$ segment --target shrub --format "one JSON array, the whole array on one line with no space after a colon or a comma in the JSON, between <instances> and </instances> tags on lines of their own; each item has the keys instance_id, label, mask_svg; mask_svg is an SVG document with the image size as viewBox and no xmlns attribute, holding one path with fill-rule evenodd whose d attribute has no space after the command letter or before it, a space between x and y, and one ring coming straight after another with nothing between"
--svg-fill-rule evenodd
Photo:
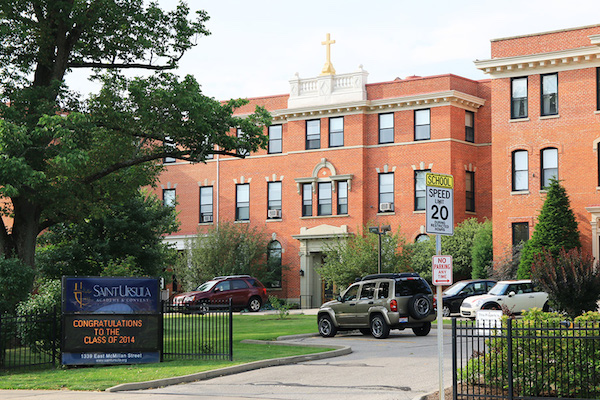
<instances>
[{"instance_id":1,"label":"shrub","mask_svg":"<svg viewBox=\"0 0 600 400\"><path fill-rule=\"evenodd\" d=\"M536 256L532 268L533 278L540 287L549 294L550 303L556 310L563 311L568 315L573 318L587 311L597 311L597 302L600 298L600 271L592 256L584 254L580 249L573 249L567 252L563 248L555 258L548 250Z\"/></svg>"},{"instance_id":2,"label":"shrub","mask_svg":"<svg viewBox=\"0 0 600 400\"><path fill-rule=\"evenodd\" d=\"M16 305L21 301L26 299L31 290L35 274L34 269L28 265L15 258L0 258L0 291L0 315L6 313L14 313Z\"/></svg>"},{"instance_id":3,"label":"shrub","mask_svg":"<svg viewBox=\"0 0 600 400\"><path fill-rule=\"evenodd\" d=\"M287 302L288 301L280 299L277 297L273 295L269 296L269 301L273 308L277 310L278 312L278 318L280 319L284 319L288 317L289 315L289 311L292 306L292 304Z\"/></svg>"},{"instance_id":4,"label":"shrub","mask_svg":"<svg viewBox=\"0 0 600 400\"><path fill-rule=\"evenodd\" d=\"M496 281L515 279L517 275L517 271L519 266L521 253L523 246L523 241L517 245L512 246L501 256L499 260L495 262L488 267L488 276Z\"/></svg>"},{"instance_id":5,"label":"shrub","mask_svg":"<svg viewBox=\"0 0 600 400\"><path fill-rule=\"evenodd\" d=\"M492 222L487 219L476 233L473 239L473 246L471 250L472 266L472 279L478 279L487 278L489 268L492 264L493 260Z\"/></svg>"}]
</instances>

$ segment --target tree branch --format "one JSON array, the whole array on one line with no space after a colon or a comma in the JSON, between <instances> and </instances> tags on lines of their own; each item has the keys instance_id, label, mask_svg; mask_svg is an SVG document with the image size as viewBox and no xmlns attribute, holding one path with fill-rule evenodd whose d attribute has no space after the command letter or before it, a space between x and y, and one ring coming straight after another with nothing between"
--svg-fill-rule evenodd
<instances>
[{"instance_id":1,"label":"tree branch","mask_svg":"<svg viewBox=\"0 0 600 400\"><path fill-rule=\"evenodd\" d=\"M115 69L124 69L135 68L152 70L156 70L158 71L175 69L177 67L174 65L152 65L140 63L113 63L91 62L68 62L67 65L68 68L92 68Z\"/></svg>"}]
</instances>

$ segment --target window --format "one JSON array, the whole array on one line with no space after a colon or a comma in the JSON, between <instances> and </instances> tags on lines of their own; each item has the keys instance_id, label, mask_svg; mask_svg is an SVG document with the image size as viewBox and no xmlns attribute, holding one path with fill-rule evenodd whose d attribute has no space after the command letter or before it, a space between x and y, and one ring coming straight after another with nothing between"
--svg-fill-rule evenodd
<instances>
[{"instance_id":1,"label":"window","mask_svg":"<svg viewBox=\"0 0 600 400\"><path fill-rule=\"evenodd\" d=\"M430 239L430 237L426 234L420 234L415 238L415 242L422 242L429 241Z\"/></svg>"},{"instance_id":2,"label":"window","mask_svg":"<svg viewBox=\"0 0 600 400\"><path fill-rule=\"evenodd\" d=\"M307 120L306 123L306 149L320 149L320 120Z\"/></svg>"},{"instance_id":3,"label":"window","mask_svg":"<svg viewBox=\"0 0 600 400\"><path fill-rule=\"evenodd\" d=\"M282 125L273 125L269 127L269 135L268 154L282 153Z\"/></svg>"},{"instance_id":4,"label":"window","mask_svg":"<svg viewBox=\"0 0 600 400\"><path fill-rule=\"evenodd\" d=\"M541 87L542 85L541 94L541 116L554 115L558 114L558 73L552 73L554 74L541 75Z\"/></svg>"},{"instance_id":5,"label":"window","mask_svg":"<svg viewBox=\"0 0 600 400\"><path fill-rule=\"evenodd\" d=\"M337 183L337 215L344 215L348 214L348 181L341 181Z\"/></svg>"},{"instance_id":6,"label":"window","mask_svg":"<svg viewBox=\"0 0 600 400\"><path fill-rule=\"evenodd\" d=\"M600 67L597 67L596 70L596 90L597 106L597 110L600 110Z\"/></svg>"},{"instance_id":7,"label":"window","mask_svg":"<svg viewBox=\"0 0 600 400\"><path fill-rule=\"evenodd\" d=\"M245 281L236 279L236 280L230 280L231 290L248 289L249 286L248 285Z\"/></svg>"},{"instance_id":8,"label":"window","mask_svg":"<svg viewBox=\"0 0 600 400\"><path fill-rule=\"evenodd\" d=\"M206 223L213 222L213 186L207 186L205 187L200 187L200 218L199 223Z\"/></svg>"},{"instance_id":9,"label":"window","mask_svg":"<svg viewBox=\"0 0 600 400\"><path fill-rule=\"evenodd\" d=\"M556 148L546 148L541 151L541 189L544 189L550 186L550 180L553 178L558 180L558 152Z\"/></svg>"},{"instance_id":10,"label":"window","mask_svg":"<svg viewBox=\"0 0 600 400\"><path fill-rule=\"evenodd\" d=\"M394 205L394 173L379 173L379 205L378 212L393 212L395 208Z\"/></svg>"},{"instance_id":11,"label":"window","mask_svg":"<svg viewBox=\"0 0 600 400\"><path fill-rule=\"evenodd\" d=\"M237 153L242 156L247 156L249 155L249 151L243 148L238 148L238 149ZM239 139L243 139L245 136L244 132L239 128L237 128L237 136Z\"/></svg>"},{"instance_id":12,"label":"window","mask_svg":"<svg viewBox=\"0 0 600 400\"><path fill-rule=\"evenodd\" d=\"M369 300L373 299L375 294L376 282L370 282L372 283L367 283L363 284L360 293L360 299L363 300Z\"/></svg>"},{"instance_id":13,"label":"window","mask_svg":"<svg viewBox=\"0 0 600 400\"><path fill-rule=\"evenodd\" d=\"M355 284L349 288L348 289L344 294L343 297L343 301L345 302L350 301L357 300L358 291L359 287L359 284Z\"/></svg>"},{"instance_id":14,"label":"window","mask_svg":"<svg viewBox=\"0 0 600 400\"><path fill-rule=\"evenodd\" d=\"M526 77L521 78L513 78L511 81L511 119L527 118L528 114L528 86L527 88L528 81Z\"/></svg>"},{"instance_id":15,"label":"window","mask_svg":"<svg viewBox=\"0 0 600 400\"><path fill-rule=\"evenodd\" d=\"M528 190L528 152L524 150L518 150L513 152L512 159L512 191L524 191Z\"/></svg>"},{"instance_id":16,"label":"window","mask_svg":"<svg viewBox=\"0 0 600 400\"><path fill-rule=\"evenodd\" d=\"M302 216L312 216L312 184L308 183L302 185Z\"/></svg>"},{"instance_id":17,"label":"window","mask_svg":"<svg viewBox=\"0 0 600 400\"><path fill-rule=\"evenodd\" d=\"M344 118L342 117L329 118L329 147L340 147L344 145Z\"/></svg>"},{"instance_id":18,"label":"window","mask_svg":"<svg viewBox=\"0 0 600 400\"><path fill-rule=\"evenodd\" d=\"M528 222L520 222L516 223L512 223L512 245L515 246L519 245L522 242L526 242L529 238L529 229Z\"/></svg>"},{"instance_id":19,"label":"window","mask_svg":"<svg viewBox=\"0 0 600 400\"><path fill-rule=\"evenodd\" d=\"M385 114L379 114L379 144L390 143L394 142L394 113L387 113Z\"/></svg>"},{"instance_id":20,"label":"window","mask_svg":"<svg viewBox=\"0 0 600 400\"><path fill-rule=\"evenodd\" d=\"M415 171L415 188L414 211L426 210L426 174L431 170L421 170L419 171Z\"/></svg>"},{"instance_id":21,"label":"window","mask_svg":"<svg viewBox=\"0 0 600 400\"><path fill-rule=\"evenodd\" d=\"M475 199L474 195L475 191L474 176L474 172L470 171L466 171L466 211L475 212Z\"/></svg>"},{"instance_id":22,"label":"window","mask_svg":"<svg viewBox=\"0 0 600 400\"><path fill-rule=\"evenodd\" d=\"M268 277L264 282L267 287L274 288L281 288L282 272L282 247L279 241L274 240L269 243L267 251L267 267L269 272Z\"/></svg>"},{"instance_id":23,"label":"window","mask_svg":"<svg viewBox=\"0 0 600 400\"><path fill-rule=\"evenodd\" d=\"M281 182L268 182L268 213L267 217L273 219L277 219L281 218L282 203Z\"/></svg>"},{"instance_id":24,"label":"window","mask_svg":"<svg viewBox=\"0 0 600 400\"><path fill-rule=\"evenodd\" d=\"M424 110L415 110L414 116L415 122L415 140L427 140L431 138L430 131L430 112L429 108Z\"/></svg>"},{"instance_id":25,"label":"window","mask_svg":"<svg viewBox=\"0 0 600 400\"><path fill-rule=\"evenodd\" d=\"M318 185L318 216L327 215L332 215L332 189L331 182L319 182Z\"/></svg>"},{"instance_id":26,"label":"window","mask_svg":"<svg viewBox=\"0 0 600 400\"><path fill-rule=\"evenodd\" d=\"M176 193L175 189L163 189L163 205L167 207L175 207L176 199Z\"/></svg>"},{"instance_id":27,"label":"window","mask_svg":"<svg viewBox=\"0 0 600 400\"><path fill-rule=\"evenodd\" d=\"M465 111L465 141L470 142L474 142L474 113L469 111Z\"/></svg>"},{"instance_id":28,"label":"window","mask_svg":"<svg viewBox=\"0 0 600 400\"><path fill-rule=\"evenodd\" d=\"M165 151L170 151L174 149L175 145L172 140L169 136L165 136L164 143ZM163 159L163 163L167 164L168 163L174 163L176 162L176 158L172 157L164 157Z\"/></svg>"},{"instance_id":29,"label":"window","mask_svg":"<svg viewBox=\"0 0 600 400\"><path fill-rule=\"evenodd\" d=\"M236 221L245 221L249 220L249 184L236 184L236 212L235 217Z\"/></svg>"}]
</instances>

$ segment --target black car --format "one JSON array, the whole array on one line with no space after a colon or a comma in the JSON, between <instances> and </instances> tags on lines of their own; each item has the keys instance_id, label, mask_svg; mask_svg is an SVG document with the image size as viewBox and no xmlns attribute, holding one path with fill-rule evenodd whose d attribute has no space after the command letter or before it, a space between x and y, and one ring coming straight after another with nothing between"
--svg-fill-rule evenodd
<instances>
[{"instance_id":1,"label":"black car","mask_svg":"<svg viewBox=\"0 0 600 400\"><path fill-rule=\"evenodd\" d=\"M471 296L486 294L497 282L493 280L485 279L483 280L468 280L458 281L444 291L442 296L443 306L442 312L444 317L448 317L453 313L460 313L460 307L464 299Z\"/></svg>"}]
</instances>

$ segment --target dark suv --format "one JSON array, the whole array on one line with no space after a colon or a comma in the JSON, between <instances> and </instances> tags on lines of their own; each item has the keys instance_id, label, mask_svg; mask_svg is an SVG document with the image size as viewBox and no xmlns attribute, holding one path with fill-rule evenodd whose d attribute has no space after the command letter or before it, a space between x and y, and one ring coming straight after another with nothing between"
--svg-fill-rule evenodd
<instances>
[{"instance_id":1,"label":"dark suv","mask_svg":"<svg viewBox=\"0 0 600 400\"><path fill-rule=\"evenodd\" d=\"M216 277L202 284L194 291L179 294L173 297L172 301L173 305L190 307L217 302L224 301L231 299L233 307L240 309L247 308L252 312L258 312L267 299L266 288L259 280L248 275L237 275L233 276L224 276Z\"/></svg>"},{"instance_id":2,"label":"dark suv","mask_svg":"<svg viewBox=\"0 0 600 400\"><path fill-rule=\"evenodd\" d=\"M432 321L436 319L433 294L428 283L416 273L396 273L394 274L379 274L366 276L360 281L353 284L335 300L323 304L318 312L318 329L321 336L326 337L334 336L338 331L359 329L362 334L371 334L376 338L382 339L388 337L390 329L400 329L411 328L417 336L426 336L430 331Z\"/></svg>"}]
</instances>

